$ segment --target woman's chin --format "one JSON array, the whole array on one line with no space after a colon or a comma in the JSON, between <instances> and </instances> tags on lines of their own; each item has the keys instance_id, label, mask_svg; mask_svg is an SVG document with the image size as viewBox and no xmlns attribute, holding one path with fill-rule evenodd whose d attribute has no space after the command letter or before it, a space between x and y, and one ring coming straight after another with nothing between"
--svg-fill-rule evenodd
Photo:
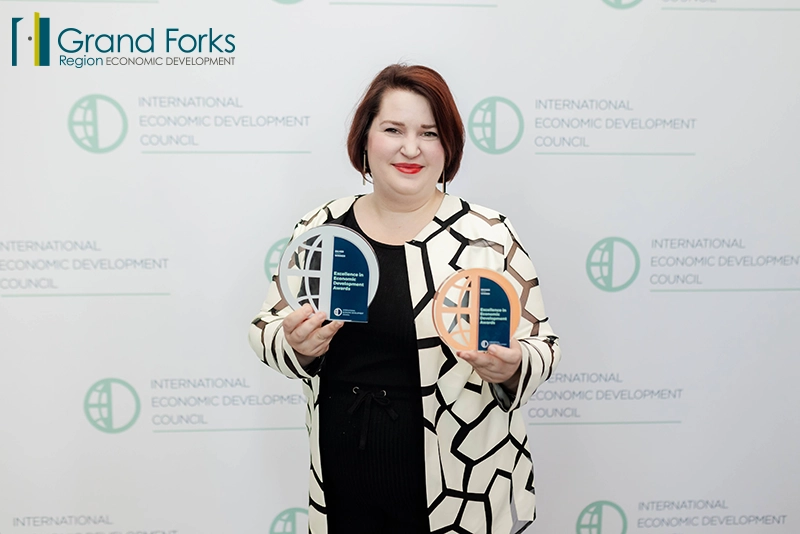
<instances>
[{"instance_id":1,"label":"woman's chin","mask_svg":"<svg viewBox=\"0 0 800 534\"><path fill-rule=\"evenodd\" d=\"M375 193L390 196L410 197L417 198L436 194L436 187L435 183L427 182L415 179L402 179L398 180L394 180L390 183L385 184L381 187L376 185L375 189Z\"/></svg>"}]
</instances>

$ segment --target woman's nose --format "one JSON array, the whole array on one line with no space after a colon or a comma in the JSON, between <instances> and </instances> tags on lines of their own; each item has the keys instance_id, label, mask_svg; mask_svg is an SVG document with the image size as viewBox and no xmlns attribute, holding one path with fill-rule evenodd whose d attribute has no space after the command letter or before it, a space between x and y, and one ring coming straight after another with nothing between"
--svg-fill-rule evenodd
<instances>
[{"instance_id":1,"label":"woman's nose","mask_svg":"<svg viewBox=\"0 0 800 534\"><path fill-rule=\"evenodd\" d=\"M404 138L403 144L401 148L401 152L405 157L412 158L416 157L420 153L420 149L418 139L414 136L409 136Z\"/></svg>"}]
</instances>

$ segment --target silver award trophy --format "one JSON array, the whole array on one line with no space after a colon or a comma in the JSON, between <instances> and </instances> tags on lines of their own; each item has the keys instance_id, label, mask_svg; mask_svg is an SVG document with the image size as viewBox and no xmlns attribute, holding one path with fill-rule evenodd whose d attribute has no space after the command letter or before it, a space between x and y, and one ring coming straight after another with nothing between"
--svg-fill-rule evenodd
<instances>
[{"instance_id":1,"label":"silver award trophy","mask_svg":"<svg viewBox=\"0 0 800 534\"><path fill-rule=\"evenodd\" d=\"M374 297L378 287L379 273L377 259L371 245L360 235L347 227L336 225L324 225L312 229L292 240L286 248L279 263L278 276L280 292L292 309L297 309L306 303L310 304L315 311L324 311L329 319L354 322L368 322L368 306Z\"/></svg>"}]
</instances>

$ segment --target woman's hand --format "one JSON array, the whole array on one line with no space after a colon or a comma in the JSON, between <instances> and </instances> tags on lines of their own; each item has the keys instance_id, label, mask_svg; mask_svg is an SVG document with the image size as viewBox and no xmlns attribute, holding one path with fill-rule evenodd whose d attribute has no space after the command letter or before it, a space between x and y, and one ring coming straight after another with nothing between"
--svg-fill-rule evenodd
<instances>
[{"instance_id":1,"label":"woman's hand","mask_svg":"<svg viewBox=\"0 0 800 534\"><path fill-rule=\"evenodd\" d=\"M457 351L457 356L469 363L482 379L490 383L500 384L511 392L516 391L520 375L522 352L521 346L517 340L512 338L510 342L510 347L502 347L498 345L489 345L487 352L469 351Z\"/></svg>"},{"instance_id":2,"label":"woman's hand","mask_svg":"<svg viewBox=\"0 0 800 534\"><path fill-rule=\"evenodd\" d=\"M283 321L283 327L285 338L294 351L301 365L306 366L315 358L323 355L328 351L331 339L344 323L340 321L333 321L326 325L322 326L327 317L324 312L314 312L310 304L306 304L285 317Z\"/></svg>"}]
</instances>

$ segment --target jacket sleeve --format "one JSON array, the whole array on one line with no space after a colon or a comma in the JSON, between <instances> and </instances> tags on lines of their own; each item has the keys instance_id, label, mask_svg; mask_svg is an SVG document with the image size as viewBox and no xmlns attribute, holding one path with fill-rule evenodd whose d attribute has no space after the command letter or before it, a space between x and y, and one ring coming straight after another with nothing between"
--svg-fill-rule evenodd
<instances>
[{"instance_id":1,"label":"jacket sleeve","mask_svg":"<svg viewBox=\"0 0 800 534\"><path fill-rule=\"evenodd\" d=\"M492 393L502 409L508 411L518 408L527 402L539 386L550 377L560 361L561 355L558 338L554 333L544 309L538 278L533 265L528 255L520 244L518 237L509 220L505 219L503 224L507 234L504 245L505 260L504 274L517 289L521 304L521 319L514 335L521 345L522 355L520 378L516 391L508 392L498 384L491 387Z\"/></svg>"},{"instance_id":2,"label":"jacket sleeve","mask_svg":"<svg viewBox=\"0 0 800 534\"><path fill-rule=\"evenodd\" d=\"M282 326L283 320L292 310L281 294L278 287L278 276L274 275L269 286L268 293L260 311L251 323L249 329L249 344L263 362L282 374L290 378L309 379L317 374L323 357L316 358L312 364L304 368L300 364L294 351L285 338ZM324 222L326 212L324 208L308 213L295 227L290 242L307 230Z\"/></svg>"}]
</instances>

